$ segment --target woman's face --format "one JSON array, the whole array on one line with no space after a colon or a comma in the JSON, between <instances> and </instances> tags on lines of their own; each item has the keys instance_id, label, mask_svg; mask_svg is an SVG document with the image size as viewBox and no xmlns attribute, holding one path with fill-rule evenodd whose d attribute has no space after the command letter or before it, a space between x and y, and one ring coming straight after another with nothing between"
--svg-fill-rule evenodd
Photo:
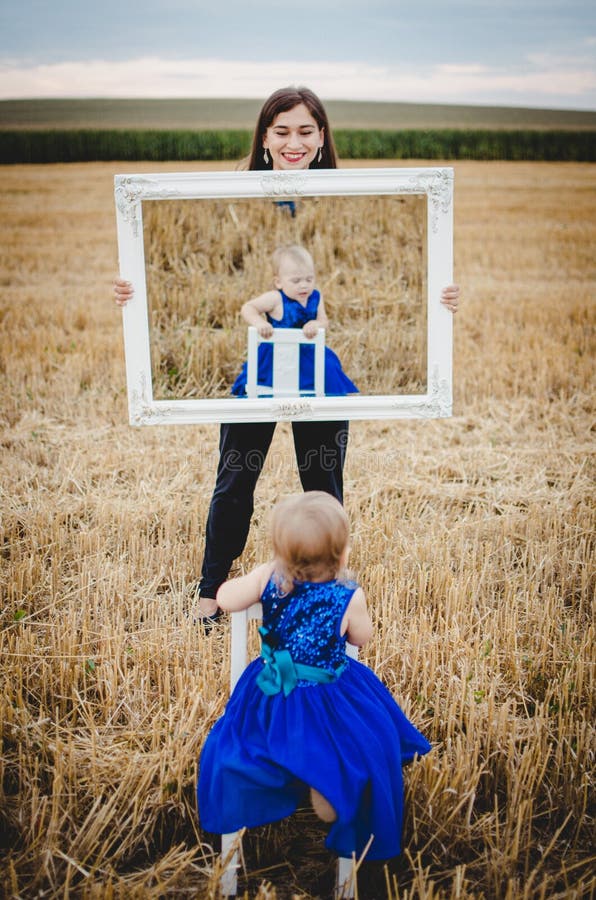
<instances>
[{"instance_id":1,"label":"woman's face","mask_svg":"<svg viewBox=\"0 0 596 900\"><path fill-rule=\"evenodd\" d=\"M267 150L272 160L273 170L307 169L324 143L324 129L319 128L316 121L304 104L299 104L290 110L278 114L266 131L263 140L263 148Z\"/></svg>"}]
</instances>

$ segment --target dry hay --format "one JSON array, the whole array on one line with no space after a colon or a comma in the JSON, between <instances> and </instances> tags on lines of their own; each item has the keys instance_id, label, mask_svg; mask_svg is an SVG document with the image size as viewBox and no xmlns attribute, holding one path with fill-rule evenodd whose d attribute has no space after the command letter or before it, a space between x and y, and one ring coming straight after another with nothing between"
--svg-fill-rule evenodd
<instances>
[{"instance_id":1,"label":"dry hay","mask_svg":"<svg viewBox=\"0 0 596 900\"><path fill-rule=\"evenodd\" d=\"M364 863L358 889L360 898L577 898L591 896L593 881L593 413L592 390L595 170L589 165L465 164L456 165L456 272L465 296L455 329L455 416L449 421L352 423L346 471L346 504L353 523L352 566L366 589L377 631L364 655L433 744L434 752L406 770L407 796L403 856L388 867ZM199 574L205 520L217 459L217 427L130 429L127 422L120 316L110 301L110 282L116 266L111 164L4 168L2 194L1 329L2 447L2 690L0 706L4 894L15 897L215 897L219 863L195 818L196 761L206 733L226 702L228 627L206 639L193 623L183 591ZM247 834L244 841L250 898L329 897L334 862L322 847L323 831L306 810L291 819ZM244 568L267 557L267 515L276 496L299 488L288 429L281 425L258 488Z\"/></svg>"}]
</instances>

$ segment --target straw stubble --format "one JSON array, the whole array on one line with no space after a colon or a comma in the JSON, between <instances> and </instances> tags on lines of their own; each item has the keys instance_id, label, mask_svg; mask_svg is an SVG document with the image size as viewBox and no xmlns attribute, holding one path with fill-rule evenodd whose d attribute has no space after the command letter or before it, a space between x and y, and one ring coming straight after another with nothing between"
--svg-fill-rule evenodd
<instances>
[{"instance_id":1,"label":"straw stubble","mask_svg":"<svg viewBox=\"0 0 596 900\"><path fill-rule=\"evenodd\" d=\"M456 166L456 274L463 287L462 309L455 324L455 416L448 421L352 423L346 471L346 505L353 524L351 567L363 584L377 628L363 655L435 747L432 753L406 770L407 799L403 857L388 869L364 865L359 896L402 898L577 898L591 895L593 810L593 320L594 170L587 165L465 163ZM109 299L116 255L111 179L116 167L105 164L3 169L1 382L2 386L2 690L0 704L4 892L7 896L114 897L215 896L219 863L195 817L196 762L205 736L226 702L229 634L227 624L207 639L195 625L186 590L199 573L206 515L217 461L217 426L131 430L127 422L120 316ZM323 832L306 810L291 819L245 835L248 897L329 896L334 862L322 848ZM288 425L280 425L257 491L255 513L242 568L268 558L267 515L276 497L299 488ZM338 308L338 341L353 337ZM331 278L333 262L322 245L320 269Z\"/></svg>"}]
</instances>

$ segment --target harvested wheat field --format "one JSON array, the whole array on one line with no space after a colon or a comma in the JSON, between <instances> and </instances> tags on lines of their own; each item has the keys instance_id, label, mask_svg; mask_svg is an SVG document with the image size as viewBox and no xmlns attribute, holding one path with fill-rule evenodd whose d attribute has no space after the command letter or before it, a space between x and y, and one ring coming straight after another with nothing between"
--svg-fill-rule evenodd
<instances>
[{"instance_id":1,"label":"harvested wheat field","mask_svg":"<svg viewBox=\"0 0 596 900\"><path fill-rule=\"evenodd\" d=\"M346 469L346 506L353 523L351 565L367 593L377 634L362 653L435 749L405 771L407 796L403 855L387 865L364 862L359 871L359 898L581 898L594 894L593 815L594 712L593 538L594 530L593 388L596 168L587 164L456 163L455 274L462 287L462 308L455 322L455 415L439 421L352 422ZM228 625L205 637L188 614L185 590L199 575L204 527L217 461L217 425L131 429L127 415L120 313L111 301L111 280L117 267L112 175L124 169L116 164L2 168L1 300L2 578L1 643L2 889L5 897L157 898L218 896L216 838L199 830L194 792L197 758L208 730L222 710L227 697ZM246 898L331 898L335 861L323 848L324 828L306 808L290 819L245 834L243 891ZM257 492L253 525L241 567L268 558L267 517L276 496L300 489L287 424L280 425Z\"/></svg>"},{"instance_id":2,"label":"harvested wheat field","mask_svg":"<svg viewBox=\"0 0 596 900\"><path fill-rule=\"evenodd\" d=\"M293 203L293 214L268 200L143 201L143 225L148 303L150 318L153 395L158 399L194 397L228 397L247 350L247 324L238 313L242 302L273 287L272 253L276 247L296 243L310 250L331 323L330 337L333 348L346 363L361 394L420 394L426 391L426 228L426 196L403 196L303 198Z\"/></svg>"}]
</instances>

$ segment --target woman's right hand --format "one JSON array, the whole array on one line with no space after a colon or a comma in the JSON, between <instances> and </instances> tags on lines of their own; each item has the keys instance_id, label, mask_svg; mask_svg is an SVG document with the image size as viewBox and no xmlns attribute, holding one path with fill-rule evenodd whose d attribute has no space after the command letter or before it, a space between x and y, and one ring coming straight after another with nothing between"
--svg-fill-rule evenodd
<instances>
[{"instance_id":1,"label":"woman's right hand","mask_svg":"<svg viewBox=\"0 0 596 900\"><path fill-rule=\"evenodd\" d=\"M130 300L131 300L134 294L134 288L130 282L120 278L116 278L113 283L114 299L117 305L124 306Z\"/></svg>"}]
</instances>

